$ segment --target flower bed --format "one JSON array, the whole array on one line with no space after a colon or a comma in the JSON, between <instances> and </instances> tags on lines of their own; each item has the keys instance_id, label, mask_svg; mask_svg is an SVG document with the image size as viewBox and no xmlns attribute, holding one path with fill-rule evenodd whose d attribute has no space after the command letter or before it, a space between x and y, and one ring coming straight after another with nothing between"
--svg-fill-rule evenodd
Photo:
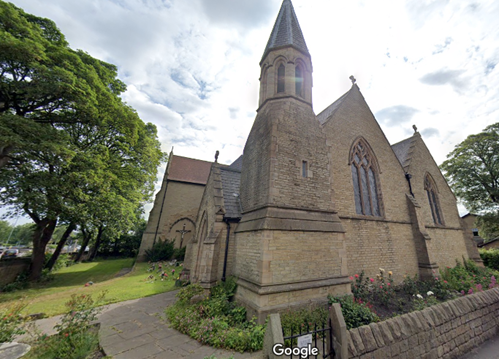
<instances>
[{"instance_id":1,"label":"flower bed","mask_svg":"<svg viewBox=\"0 0 499 359\"><path fill-rule=\"evenodd\" d=\"M379 274L374 278L367 277L363 272L350 277L352 281L352 296L343 296L329 297L329 303L339 302L342 306L342 310L348 329L357 327L428 307L450 299L482 291L496 286L497 272L488 268L477 267L472 261L466 261L462 264L458 262L454 268L448 267L443 270L440 278L435 272L432 280L420 281L415 277L405 277L403 282L398 285L394 284L391 271L386 272L383 268L379 268Z\"/></svg>"}]
</instances>

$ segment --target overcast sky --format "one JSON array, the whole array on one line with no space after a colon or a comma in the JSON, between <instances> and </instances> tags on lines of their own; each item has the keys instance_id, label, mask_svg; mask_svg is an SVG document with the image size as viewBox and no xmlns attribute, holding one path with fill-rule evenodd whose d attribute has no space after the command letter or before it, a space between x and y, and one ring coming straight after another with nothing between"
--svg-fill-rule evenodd
<instances>
[{"instance_id":1,"label":"overcast sky","mask_svg":"<svg viewBox=\"0 0 499 359\"><path fill-rule=\"evenodd\" d=\"M240 155L256 114L259 88L259 63L281 4L281 0L12 0L14 4L27 12L53 20L65 35L72 48L84 50L92 56L119 66L119 77L129 86L123 100L137 110L142 119L157 125L163 150L169 152L173 145L175 154L212 161L216 150L220 150L219 162L230 163ZM499 1L435 0L402 1L398 0L293 0L293 4L312 58L313 66L313 99L315 113L320 112L351 88L349 76L354 75L363 95L392 145L413 134L412 125L416 124L437 163L443 162L450 151L469 134L478 132L499 119ZM162 177L164 166L157 176Z\"/></svg>"}]
</instances>

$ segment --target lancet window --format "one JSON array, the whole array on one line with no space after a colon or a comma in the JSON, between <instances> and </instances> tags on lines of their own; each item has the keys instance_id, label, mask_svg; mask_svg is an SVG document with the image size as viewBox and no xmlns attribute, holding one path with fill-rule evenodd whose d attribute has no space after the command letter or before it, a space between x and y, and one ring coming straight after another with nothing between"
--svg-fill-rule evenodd
<instances>
[{"instance_id":1,"label":"lancet window","mask_svg":"<svg viewBox=\"0 0 499 359\"><path fill-rule=\"evenodd\" d=\"M285 92L285 68L284 64L282 64L278 67L277 76L277 91L278 93Z\"/></svg>"},{"instance_id":2,"label":"lancet window","mask_svg":"<svg viewBox=\"0 0 499 359\"><path fill-rule=\"evenodd\" d=\"M296 66L295 71L295 91L297 96L299 96L303 97L302 91L303 89L303 77L302 70L300 66Z\"/></svg>"},{"instance_id":3,"label":"lancet window","mask_svg":"<svg viewBox=\"0 0 499 359\"><path fill-rule=\"evenodd\" d=\"M432 216L434 223L439 225L443 225L443 219L438 199L438 196L435 183L431 175L427 174L425 178L424 188L426 192L430 207Z\"/></svg>"},{"instance_id":4,"label":"lancet window","mask_svg":"<svg viewBox=\"0 0 499 359\"><path fill-rule=\"evenodd\" d=\"M351 168L354 190L355 206L357 214L372 216L381 216L380 205L380 200L377 183L378 181L378 172L374 155L370 150L365 140L359 139L352 148L351 159L350 158Z\"/></svg>"}]
</instances>

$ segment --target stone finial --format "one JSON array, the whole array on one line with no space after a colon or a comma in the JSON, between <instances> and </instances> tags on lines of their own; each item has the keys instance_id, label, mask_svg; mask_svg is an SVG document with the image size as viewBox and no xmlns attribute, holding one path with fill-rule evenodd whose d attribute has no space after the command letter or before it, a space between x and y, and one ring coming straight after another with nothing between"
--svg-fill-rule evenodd
<instances>
[{"instance_id":1,"label":"stone finial","mask_svg":"<svg viewBox=\"0 0 499 359\"><path fill-rule=\"evenodd\" d=\"M215 154L215 163L219 162L218 161L219 153L218 149Z\"/></svg>"},{"instance_id":2,"label":"stone finial","mask_svg":"<svg viewBox=\"0 0 499 359\"><path fill-rule=\"evenodd\" d=\"M417 133L418 132L417 129L416 125L413 125L412 128L414 129L414 133Z\"/></svg>"},{"instance_id":3,"label":"stone finial","mask_svg":"<svg viewBox=\"0 0 499 359\"><path fill-rule=\"evenodd\" d=\"M352 75L348 78L351 80L352 84L352 85L356 83L356 80L354 76Z\"/></svg>"}]
</instances>

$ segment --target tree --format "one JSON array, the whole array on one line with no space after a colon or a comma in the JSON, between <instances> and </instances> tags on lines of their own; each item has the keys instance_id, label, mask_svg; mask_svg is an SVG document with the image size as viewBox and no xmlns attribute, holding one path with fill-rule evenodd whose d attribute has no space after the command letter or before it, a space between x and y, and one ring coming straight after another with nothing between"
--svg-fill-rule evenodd
<instances>
[{"instance_id":1,"label":"tree","mask_svg":"<svg viewBox=\"0 0 499 359\"><path fill-rule=\"evenodd\" d=\"M499 221L499 122L485 128L483 132L469 136L454 149L447 157L448 158L441 166L447 178L457 197L461 199L469 210L477 214L482 215L482 224L486 227L494 227L493 223Z\"/></svg>"},{"instance_id":2,"label":"tree","mask_svg":"<svg viewBox=\"0 0 499 359\"><path fill-rule=\"evenodd\" d=\"M91 57L83 52L70 49L63 35L51 20L38 17L28 14L11 4L0 0L0 169L10 161L22 161L21 152L14 153L14 149L51 146L58 143L57 134L51 130L51 126L67 123L92 123L99 120L96 115L99 111L100 102L96 95L109 93L118 94L124 91L125 85L115 76L116 66L100 62L103 71L87 65Z\"/></svg>"},{"instance_id":3,"label":"tree","mask_svg":"<svg viewBox=\"0 0 499 359\"><path fill-rule=\"evenodd\" d=\"M0 63L3 67L0 83L0 142L9 152L3 151L4 161L0 171L0 201L17 211L23 210L35 223L30 280L39 278L43 265L45 249L58 223L78 225L89 233L102 233L111 224L122 223L121 218L128 218L128 214L151 196L157 168L163 157L155 126L151 124L144 124L135 111L124 103L119 96L127 87L116 78L117 70L115 66L93 58L82 51L72 51L53 22L27 14L11 5L0 2L0 38L14 44L10 51L22 53L18 57L2 59L0 54ZM27 56L21 56L25 49Z\"/></svg>"}]
</instances>

